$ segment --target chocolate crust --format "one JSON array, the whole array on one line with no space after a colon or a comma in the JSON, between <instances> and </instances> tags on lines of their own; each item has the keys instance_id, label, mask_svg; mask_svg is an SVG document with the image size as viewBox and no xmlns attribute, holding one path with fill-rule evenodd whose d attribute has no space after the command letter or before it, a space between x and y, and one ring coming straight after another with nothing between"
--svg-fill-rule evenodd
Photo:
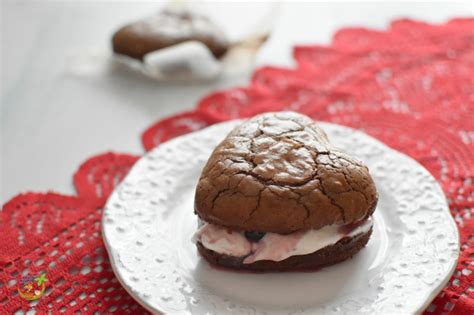
<instances>
[{"instance_id":1,"label":"chocolate crust","mask_svg":"<svg viewBox=\"0 0 474 315\"><path fill-rule=\"evenodd\" d=\"M333 224L341 225L353 223L371 215L376 206L378 197L375 185L365 165L332 146L323 130L309 117L291 112L280 112L263 114L250 119L234 129L215 149L204 168L196 189L195 202L195 211L203 221L223 226L236 230L270 232L288 234L299 230L316 229Z\"/></svg>"},{"instance_id":2,"label":"chocolate crust","mask_svg":"<svg viewBox=\"0 0 474 315\"><path fill-rule=\"evenodd\" d=\"M115 33L112 38L112 48L115 53L125 55L135 59L142 60L146 54L167 47L187 41L194 40L198 41L206 45L216 58L222 57L226 52L228 48L228 43L220 29L215 25L206 17L185 11L170 11L166 10L154 16L124 26Z\"/></svg>"},{"instance_id":3,"label":"chocolate crust","mask_svg":"<svg viewBox=\"0 0 474 315\"><path fill-rule=\"evenodd\" d=\"M372 232L372 227L368 232L357 235L353 237L345 237L335 244L328 246L310 254L305 255L293 256L278 262L265 260L259 261L249 264L243 264L243 258L229 256L217 253L204 247L201 243L197 243L198 250L202 257L211 264L225 267L235 269L264 272L287 271L297 271L314 270L341 262L350 258L359 252L367 243Z\"/></svg>"}]
</instances>

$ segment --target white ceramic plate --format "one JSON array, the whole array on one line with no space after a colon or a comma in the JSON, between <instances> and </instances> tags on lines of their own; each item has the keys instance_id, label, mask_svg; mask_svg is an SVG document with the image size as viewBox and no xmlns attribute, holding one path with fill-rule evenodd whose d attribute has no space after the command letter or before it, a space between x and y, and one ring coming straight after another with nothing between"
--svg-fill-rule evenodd
<instances>
[{"instance_id":1,"label":"white ceramic plate","mask_svg":"<svg viewBox=\"0 0 474 315\"><path fill-rule=\"evenodd\" d=\"M257 274L217 270L200 258L191 239L197 227L197 219L193 212L194 189L202 168L213 149L239 121L231 121L180 137L159 146L138 161L126 178L111 196L105 208L103 220L103 235L116 276L129 293L149 311L171 314L299 314L332 313L413 313L422 311L447 282L456 264L459 246L458 233L439 185L423 167L413 160L363 133L346 127L325 123L321 123L333 144L355 155L368 165L377 185L380 197L375 214L374 232L366 248L352 259L316 272L304 272Z\"/></svg>"}]
</instances>

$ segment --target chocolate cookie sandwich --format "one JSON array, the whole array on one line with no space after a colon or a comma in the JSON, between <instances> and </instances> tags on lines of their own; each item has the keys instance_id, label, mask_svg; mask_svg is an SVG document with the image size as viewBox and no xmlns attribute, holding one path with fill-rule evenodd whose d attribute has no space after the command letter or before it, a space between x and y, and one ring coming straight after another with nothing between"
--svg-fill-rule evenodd
<instances>
[{"instance_id":1,"label":"chocolate cookie sandwich","mask_svg":"<svg viewBox=\"0 0 474 315\"><path fill-rule=\"evenodd\" d=\"M166 9L155 15L150 17L124 26L117 31L113 36L112 41L113 51L118 54L141 60L149 53L187 41L197 41L205 45L216 58L222 57L227 51L229 44L221 29L208 18L184 9Z\"/></svg>"},{"instance_id":2,"label":"chocolate cookie sandwich","mask_svg":"<svg viewBox=\"0 0 474 315\"><path fill-rule=\"evenodd\" d=\"M195 200L195 213L199 216L200 226L195 236L198 252L210 263L233 268L264 271L286 271L302 269L315 269L348 259L361 250L367 243L372 232L372 214L376 207L378 197L376 189L367 167L357 160L332 146L323 130L307 116L290 112L263 114L248 120L237 127L216 147L203 170L196 189Z\"/></svg>"}]
</instances>

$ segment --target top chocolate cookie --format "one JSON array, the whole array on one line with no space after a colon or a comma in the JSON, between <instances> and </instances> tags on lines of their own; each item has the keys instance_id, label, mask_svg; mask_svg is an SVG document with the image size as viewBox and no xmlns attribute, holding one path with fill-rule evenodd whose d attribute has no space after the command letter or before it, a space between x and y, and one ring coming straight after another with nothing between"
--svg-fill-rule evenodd
<instances>
[{"instance_id":1,"label":"top chocolate cookie","mask_svg":"<svg viewBox=\"0 0 474 315\"><path fill-rule=\"evenodd\" d=\"M333 224L349 224L360 220L371 214L375 208L378 198L375 186L367 167L355 159L332 147L325 133L309 117L291 112L263 114L250 119L234 129L215 149L204 168L196 189L195 204L195 211L202 220L238 230L270 232L286 234L305 229L316 229Z\"/></svg>"},{"instance_id":2,"label":"top chocolate cookie","mask_svg":"<svg viewBox=\"0 0 474 315\"><path fill-rule=\"evenodd\" d=\"M194 40L198 41L206 45L216 58L223 56L227 50L229 45L222 31L210 20L206 17L186 11L168 10L164 10L158 14L149 18L132 23L121 28L113 35L112 42L114 52L128 56L140 60L148 53L167 47L187 41Z\"/></svg>"}]
</instances>

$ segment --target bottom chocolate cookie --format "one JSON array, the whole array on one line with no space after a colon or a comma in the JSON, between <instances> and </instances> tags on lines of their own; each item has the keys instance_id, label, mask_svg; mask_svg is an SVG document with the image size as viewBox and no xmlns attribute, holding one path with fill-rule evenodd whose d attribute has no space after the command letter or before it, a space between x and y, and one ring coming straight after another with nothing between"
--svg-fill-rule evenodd
<instances>
[{"instance_id":1,"label":"bottom chocolate cookie","mask_svg":"<svg viewBox=\"0 0 474 315\"><path fill-rule=\"evenodd\" d=\"M285 271L296 271L313 270L338 263L350 258L360 251L367 243L372 232L372 227L368 232L357 235L353 237L346 237L342 239L335 244L325 247L313 253L305 255L293 256L281 261L275 261L263 260L248 264L243 263L244 258L240 257L234 257L217 253L211 250L204 248L201 243L197 243L198 250L202 257L211 264L235 269L257 271L262 272Z\"/></svg>"}]
</instances>

